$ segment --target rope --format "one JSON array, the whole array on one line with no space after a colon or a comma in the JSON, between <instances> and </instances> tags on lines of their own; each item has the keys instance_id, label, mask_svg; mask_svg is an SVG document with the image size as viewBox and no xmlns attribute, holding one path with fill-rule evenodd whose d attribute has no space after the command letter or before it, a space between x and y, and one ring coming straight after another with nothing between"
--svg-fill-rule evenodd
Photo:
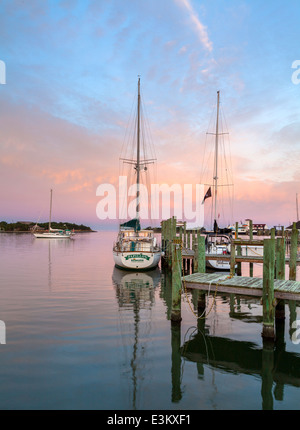
<instances>
[{"instance_id":1,"label":"rope","mask_svg":"<svg viewBox=\"0 0 300 430\"><path fill-rule=\"evenodd\" d=\"M220 284L220 282L226 279L230 279L234 276L230 274L231 275L225 275L227 276L223 279L219 279L219 280L216 284L216 289L214 294L213 301L209 310L205 315L205 308L204 310L200 316L199 316L195 313L191 303L188 297L185 279L182 280L184 281L181 281L181 288L183 285L182 291L185 295L188 304L190 309L193 314L197 319L197 320L206 318L208 316L212 309L214 305L216 297L218 291L218 287ZM181 256L181 269L183 274L184 272L182 250L183 246L182 245L182 241L180 242ZM209 282L208 297L209 298L211 286L213 281ZM180 263L179 259L178 261L177 259L178 263Z\"/></svg>"}]
</instances>

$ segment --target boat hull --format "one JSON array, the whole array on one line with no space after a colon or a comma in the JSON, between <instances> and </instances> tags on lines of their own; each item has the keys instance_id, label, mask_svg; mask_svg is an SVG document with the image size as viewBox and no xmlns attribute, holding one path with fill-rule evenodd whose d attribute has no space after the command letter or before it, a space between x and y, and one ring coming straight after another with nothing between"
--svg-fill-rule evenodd
<instances>
[{"instance_id":1,"label":"boat hull","mask_svg":"<svg viewBox=\"0 0 300 430\"><path fill-rule=\"evenodd\" d=\"M34 236L37 238L55 239L69 239L73 236L71 235L64 234L46 233L34 233Z\"/></svg>"},{"instance_id":2,"label":"boat hull","mask_svg":"<svg viewBox=\"0 0 300 430\"><path fill-rule=\"evenodd\" d=\"M131 251L125 252L121 252L113 251L113 256L116 267L117 267L129 270L148 270L156 267L159 263L161 256L161 251L155 252Z\"/></svg>"},{"instance_id":3,"label":"boat hull","mask_svg":"<svg viewBox=\"0 0 300 430\"><path fill-rule=\"evenodd\" d=\"M206 267L216 270L229 271L230 269L230 264L228 261L216 260L206 260Z\"/></svg>"}]
</instances>

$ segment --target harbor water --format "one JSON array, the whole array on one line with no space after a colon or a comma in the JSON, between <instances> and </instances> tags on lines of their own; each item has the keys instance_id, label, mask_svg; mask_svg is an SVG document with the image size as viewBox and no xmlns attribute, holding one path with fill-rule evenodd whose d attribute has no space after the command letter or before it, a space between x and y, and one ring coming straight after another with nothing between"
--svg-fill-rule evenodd
<instances>
[{"instance_id":1,"label":"harbor water","mask_svg":"<svg viewBox=\"0 0 300 430\"><path fill-rule=\"evenodd\" d=\"M0 410L77 410L253 410L272 409L277 410L300 409L300 335L297 337L297 321L300 317L299 306L294 302L285 302L285 321L278 326L276 342L272 348L262 342L262 307L259 299L229 295L209 294L206 299L207 316L197 320L194 304L196 300L193 293L187 291L182 293L182 321L180 326L173 326L170 320L171 292L169 275L160 268L144 273L127 272L114 268L112 246L116 236L116 232L79 233L72 240L36 239L30 234L0 233L0 320L3 321L0 348ZM254 264L254 276L261 276L262 270L261 264Z\"/></svg>"}]
</instances>

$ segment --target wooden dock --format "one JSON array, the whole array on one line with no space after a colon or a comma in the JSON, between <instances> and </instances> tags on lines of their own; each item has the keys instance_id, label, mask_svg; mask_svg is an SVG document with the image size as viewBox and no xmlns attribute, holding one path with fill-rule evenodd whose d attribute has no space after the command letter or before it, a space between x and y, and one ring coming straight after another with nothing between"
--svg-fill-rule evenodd
<instances>
[{"instance_id":1,"label":"wooden dock","mask_svg":"<svg viewBox=\"0 0 300 430\"><path fill-rule=\"evenodd\" d=\"M183 277L182 280L187 289L196 289L204 291L208 291L241 295L248 296L263 297L263 279L261 278L236 276L231 277L228 273L194 273ZM278 300L291 300L300 301L300 282L296 281L274 279L274 297Z\"/></svg>"},{"instance_id":2,"label":"wooden dock","mask_svg":"<svg viewBox=\"0 0 300 430\"><path fill-rule=\"evenodd\" d=\"M235 261L237 263L263 263L263 256L237 255L236 254ZM229 254L225 255L221 254L206 254L205 257L206 261L211 260L230 261L231 258ZM182 258L184 259L188 259L193 260L195 256L195 251L191 249L183 248L182 249ZM287 255L285 259L287 265L288 264L289 264L290 259ZM297 258L296 262L298 266L299 264L300 266L300 259L298 258Z\"/></svg>"},{"instance_id":3,"label":"wooden dock","mask_svg":"<svg viewBox=\"0 0 300 430\"><path fill-rule=\"evenodd\" d=\"M198 308L205 308L205 292L210 291L222 293L261 297L263 314L263 327L262 336L266 339L275 339L275 319L284 319L284 300L300 301L300 282L296 281L297 266L300 262L298 256L298 238L299 234L295 222L290 236L290 250L289 257L286 256L286 238L283 231L281 236L276 238L274 229L272 229L270 238L261 240L253 239L252 233L249 240L235 239L231 240L230 254L206 255L204 236L195 231L192 232L192 246L190 246L190 237L180 230L177 237L177 221L175 217L162 222L162 241L164 253L163 264L171 270L172 276L172 306L171 321L177 325L181 320L181 296L184 289L202 290L199 299ZM230 260L230 272L206 274L206 259ZM241 254L241 246L262 246L263 255L247 256ZM253 265L256 261L262 263L263 269L263 279L253 277ZM246 262L250 264L250 277L241 276L241 262ZM287 262L289 266L289 279L285 280L285 269Z\"/></svg>"}]
</instances>

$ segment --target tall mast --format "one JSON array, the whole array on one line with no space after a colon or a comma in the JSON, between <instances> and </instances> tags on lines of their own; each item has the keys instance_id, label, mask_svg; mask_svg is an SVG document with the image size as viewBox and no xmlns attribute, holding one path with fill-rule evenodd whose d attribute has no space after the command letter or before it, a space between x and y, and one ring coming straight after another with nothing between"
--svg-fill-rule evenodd
<instances>
[{"instance_id":1,"label":"tall mast","mask_svg":"<svg viewBox=\"0 0 300 430\"><path fill-rule=\"evenodd\" d=\"M298 206L298 193L296 193L296 209L297 217L297 221L299 221L299 217Z\"/></svg>"},{"instance_id":2,"label":"tall mast","mask_svg":"<svg viewBox=\"0 0 300 430\"><path fill-rule=\"evenodd\" d=\"M215 191L214 214L214 219L216 222L217 218L217 197L218 177L218 142L219 130L218 132L219 124L219 99L220 91L217 91L217 113L216 126L215 145L215 167L214 186Z\"/></svg>"},{"instance_id":3,"label":"tall mast","mask_svg":"<svg viewBox=\"0 0 300 430\"><path fill-rule=\"evenodd\" d=\"M52 205L52 188L50 191L50 207L49 222L49 232L51 228L51 221Z\"/></svg>"},{"instance_id":4,"label":"tall mast","mask_svg":"<svg viewBox=\"0 0 300 430\"><path fill-rule=\"evenodd\" d=\"M136 196L137 198L136 215L137 220L139 220L140 212L140 204L139 200L140 196L140 188L139 190L140 182L140 77L138 77L138 90L137 111L137 160L136 164L137 180L137 189Z\"/></svg>"}]
</instances>

